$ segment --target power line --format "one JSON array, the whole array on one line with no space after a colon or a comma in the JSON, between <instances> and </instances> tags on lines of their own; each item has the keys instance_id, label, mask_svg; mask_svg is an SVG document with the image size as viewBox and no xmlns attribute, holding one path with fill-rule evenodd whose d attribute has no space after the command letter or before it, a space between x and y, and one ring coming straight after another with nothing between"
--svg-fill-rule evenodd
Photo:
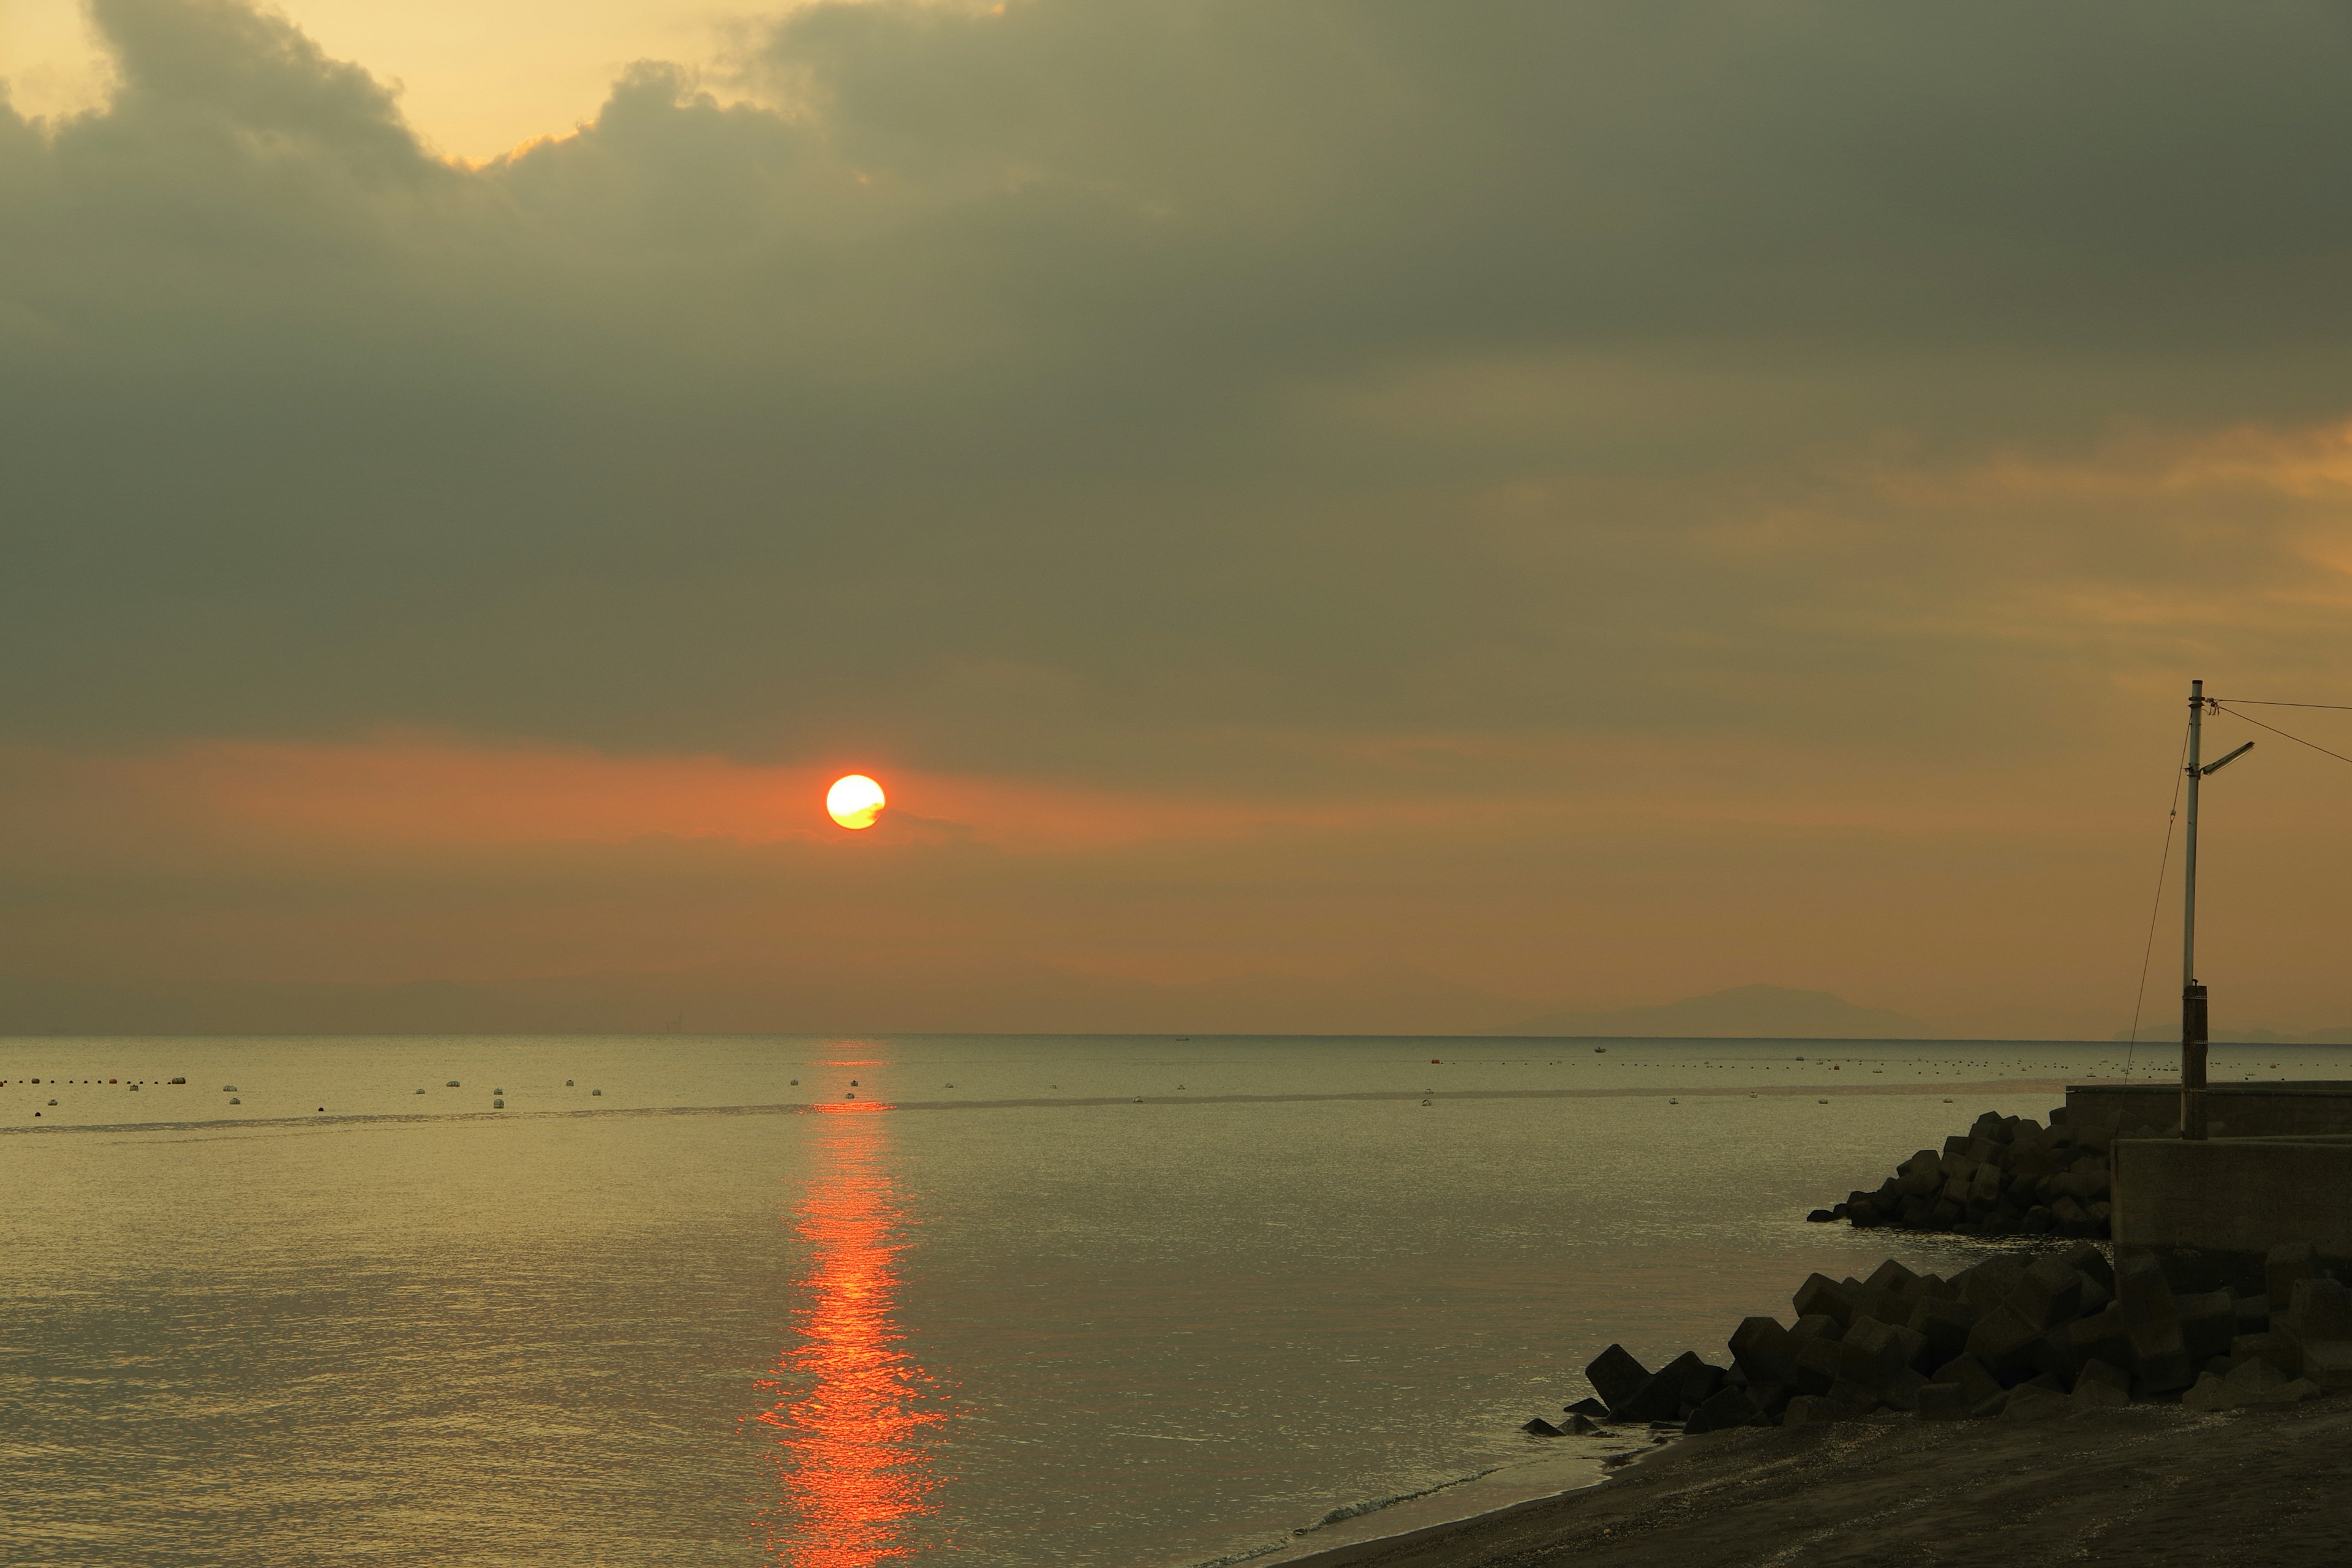
<instances>
[{"instance_id":1,"label":"power line","mask_svg":"<svg viewBox=\"0 0 2352 1568\"><path fill-rule=\"evenodd\" d=\"M2352 758L2254 719L2216 700L2213 705L2219 711L2227 711L2245 721L2337 760L2352 763Z\"/></svg>"},{"instance_id":2,"label":"power line","mask_svg":"<svg viewBox=\"0 0 2352 1568\"><path fill-rule=\"evenodd\" d=\"M2232 699L2229 700L2212 699L2217 702L2226 700L2237 702L2250 706L2272 706L2347 711L2352 711L2352 705L2346 705Z\"/></svg>"},{"instance_id":3,"label":"power line","mask_svg":"<svg viewBox=\"0 0 2352 1568\"><path fill-rule=\"evenodd\" d=\"M2179 796L2186 775L2188 728L2184 725L2179 763L2174 771L2175 788L2168 816L2167 828L2143 959L2143 965L2136 995L2134 1016L2127 1045L2125 1080L2128 1083L2145 1002L2146 985L2152 957L2154 937L2160 914L2166 873L2168 868L2169 847L2177 820Z\"/></svg>"}]
</instances>

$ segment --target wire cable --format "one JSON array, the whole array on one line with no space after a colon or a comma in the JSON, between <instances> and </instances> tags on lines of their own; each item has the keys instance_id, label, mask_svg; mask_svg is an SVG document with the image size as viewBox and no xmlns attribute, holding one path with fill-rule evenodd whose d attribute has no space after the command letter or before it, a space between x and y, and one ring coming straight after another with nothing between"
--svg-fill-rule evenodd
<instances>
[{"instance_id":1,"label":"wire cable","mask_svg":"<svg viewBox=\"0 0 2352 1568\"><path fill-rule=\"evenodd\" d=\"M2212 705L2216 710L2229 712L2241 720L2337 760L2352 763L2352 758L2284 731L2236 710L2216 700Z\"/></svg>"},{"instance_id":2,"label":"wire cable","mask_svg":"<svg viewBox=\"0 0 2352 1568\"><path fill-rule=\"evenodd\" d=\"M2272 706L2333 710L2352 711L2352 705L2326 704L2304 702L2231 699L2210 699L2213 702L2231 701L2249 706Z\"/></svg>"},{"instance_id":3,"label":"wire cable","mask_svg":"<svg viewBox=\"0 0 2352 1568\"><path fill-rule=\"evenodd\" d=\"M2189 732L2184 724L2179 761L2174 771L2175 784L2153 901L2127 1047L2124 1079L2129 1082L2145 1000L2146 984L2152 960L2153 943L2161 910L2165 879L2168 866L2169 847L2173 837L2182 785L2185 781Z\"/></svg>"}]
</instances>

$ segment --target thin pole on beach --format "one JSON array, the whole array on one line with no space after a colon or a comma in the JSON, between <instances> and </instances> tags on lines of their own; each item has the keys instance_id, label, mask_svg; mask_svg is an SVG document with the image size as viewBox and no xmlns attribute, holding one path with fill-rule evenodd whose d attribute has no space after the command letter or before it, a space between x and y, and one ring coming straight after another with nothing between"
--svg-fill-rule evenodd
<instances>
[{"instance_id":1,"label":"thin pole on beach","mask_svg":"<svg viewBox=\"0 0 2352 1568\"><path fill-rule=\"evenodd\" d=\"M2207 989L2196 981L2194 958L2201 725L2204 704L2201 679L2191 681L2186 777L2187 786L2184 868L2181 1095L2180 1128L2183 1140L2203 1140L2208 1136L2205 1106L2208 1020Z\"/></svg>"}]
</instances>

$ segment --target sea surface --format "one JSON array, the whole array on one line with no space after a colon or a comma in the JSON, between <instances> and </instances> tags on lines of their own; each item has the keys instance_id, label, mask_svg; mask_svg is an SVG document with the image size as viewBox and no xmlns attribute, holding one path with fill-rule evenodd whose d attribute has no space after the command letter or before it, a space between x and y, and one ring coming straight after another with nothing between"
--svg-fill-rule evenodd
<instances>
[{"instance_id":1,"label":"sea surface","mask_svg":"<svg viewBox=\"0 0 2352 1568\"><path fill-rule=\"evenodd\" d=\"M1105 1037L0 1038L0 1560L14 1564L334 1565L1040 1564L1178 1568L1260 1552L1334 1510L1453 1481L1542 1448L1518 1424L1585 1392L1577 1369L1612 1339L1646 1358L1719 1346L1741 1315L1780 1311L1807 1272L1861 1273L1891 1251L1917 1266L1958 1267L1976 1244L1807 1224L1803 1217L1990 1110L2046 1115L2059 1082L2122 1073L2118 1045ZM2342 1054L2307 1047L2214 1047L2214 1079L2335 1076ZM2141 1047L2133 1069L2162 1077L2169 1053Z\"/></svg>"}]
</instances>

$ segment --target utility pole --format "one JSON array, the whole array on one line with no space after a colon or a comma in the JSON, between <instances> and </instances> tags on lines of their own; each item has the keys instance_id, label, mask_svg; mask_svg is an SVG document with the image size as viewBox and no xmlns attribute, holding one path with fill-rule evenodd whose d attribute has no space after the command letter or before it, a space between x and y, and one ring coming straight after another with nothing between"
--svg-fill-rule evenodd
<instances>
[{"instance_id":1,"label":"utility pole","mask_svg":"<svg viewBox=\"0 0 2352 1568\"><path fill-rule=\"evenodd\" d=\"M2204 1140L2207 1136L2205 1093L2207 1080L2208 989L2197 982L2194 959L2197 867L2201 724L2204 701L2201 679L2191 682L2187 760L2187 804L2183 913L2181 1103L2180 1126L2183 1140Z\"/></svg>"}]
</instances>

